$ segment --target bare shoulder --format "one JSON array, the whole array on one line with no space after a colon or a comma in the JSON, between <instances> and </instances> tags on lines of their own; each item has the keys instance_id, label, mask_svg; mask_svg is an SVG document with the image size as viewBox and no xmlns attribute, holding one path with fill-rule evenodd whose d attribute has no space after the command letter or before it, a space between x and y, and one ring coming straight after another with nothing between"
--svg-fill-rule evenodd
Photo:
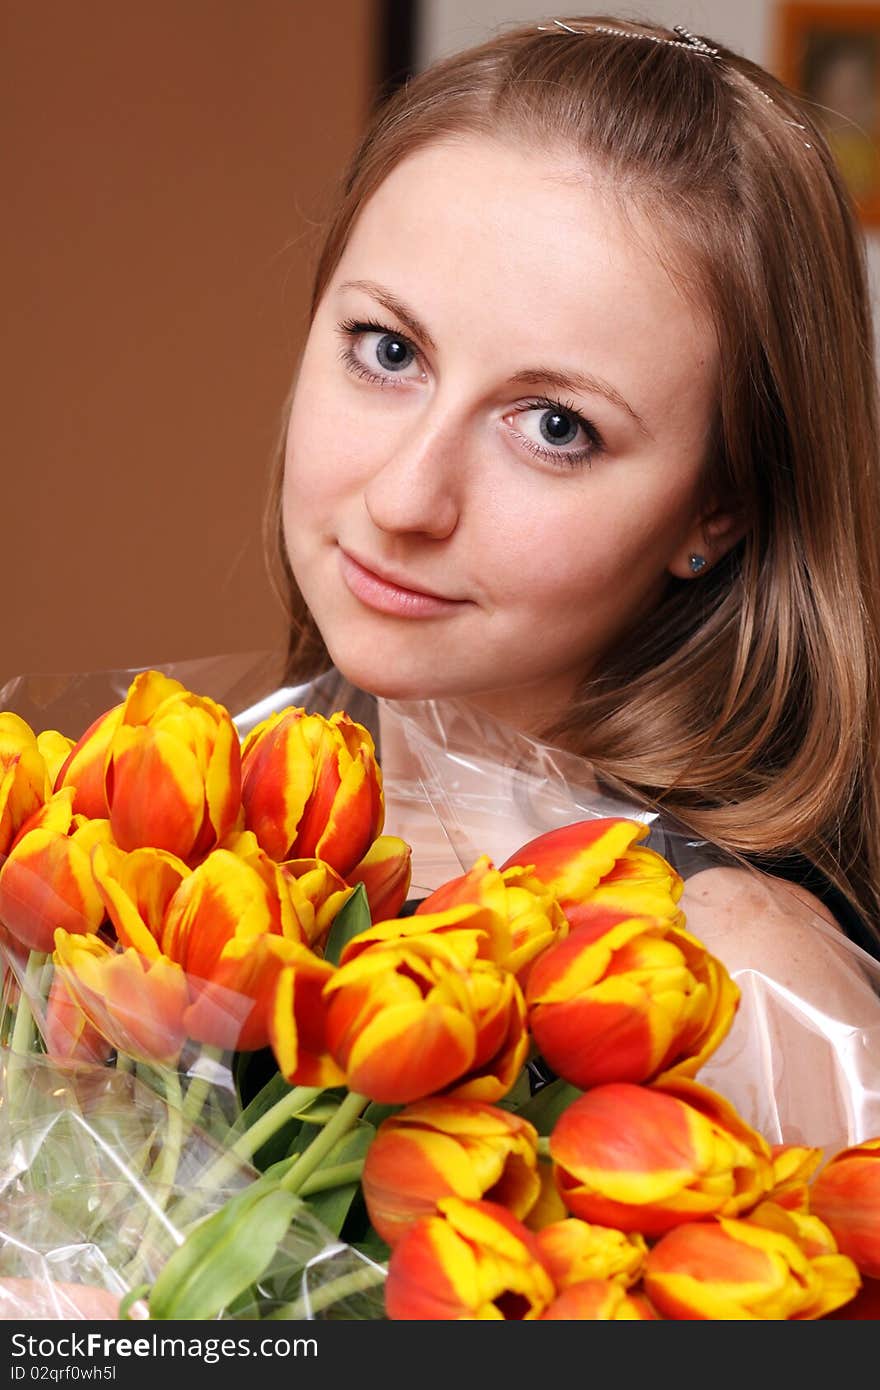
<instances>
[{"instance_id":1,"label":"bare shoulder","mask_svg":"<svg viewBox=\"0 0 880 1390\"><path fill-rule=\"evenodd\" d=\"M687 931L699 938L732 971L755 970L773 977L782 984L798 990L820 978L831 962L854 969L853 955L839 923L817 897L799 885L745 868L728 866L705 869L687 880L680 905L685 914Z\"/></svg>"}]
</instances>

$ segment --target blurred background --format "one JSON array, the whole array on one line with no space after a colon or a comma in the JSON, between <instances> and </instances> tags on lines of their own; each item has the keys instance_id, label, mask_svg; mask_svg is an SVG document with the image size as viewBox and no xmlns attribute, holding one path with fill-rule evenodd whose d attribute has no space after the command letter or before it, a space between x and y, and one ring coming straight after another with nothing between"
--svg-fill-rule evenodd
<instances>
[{"instance_id":1,"label":"blurred background","mask_svg":"<svg viewBox=\"0 0 880 1390\"><path fill-rule=\"evenodd\" d=\"M283 622L264 565L261 518L270 465L278 446L284 406L304 337L312 270L336 188L372 108L405 77L437 58L520 21L549 22L556 12L519 0L335 0L331 6L284 0L0 0L0 109L5 206L0 231L4 272L2 353L3 533L8 575L0 651L0 683L14 675L132 667L284 646ZM721 41L779 73L817 103L863 215L874 285L880 284L880 139L880 4L860 3L784 4L779 0L645 0L637 7L607 7L621 16L678 24Z\"/></svg>"}]
</instances>

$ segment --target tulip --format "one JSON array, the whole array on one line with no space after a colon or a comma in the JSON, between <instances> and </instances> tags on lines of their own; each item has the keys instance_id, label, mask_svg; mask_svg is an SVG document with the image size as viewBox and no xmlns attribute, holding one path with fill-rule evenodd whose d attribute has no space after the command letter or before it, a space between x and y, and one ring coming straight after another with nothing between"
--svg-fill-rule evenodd
<instances>
[{"instance_id":1,"label":"tulip","mask_svg":"<svg viewBox=\"0 0 880 1390\"><path fill-rule=\"evenodd\" d=\"M809 1259L824 1255L837 1254L839 1248L831 1230L818 1216L806 1209L783 1206L770 1194L750 1210L745 1217L749 1224L776 1231L794 1240Z\"/></svg>"},{"instance_id":2,"label":"tulip","mask_svg":"<svg viewBox=\"0 0 880 1390\"><path fill-rule=\"evenodd\" d=\"M827 1320L880 1320L880 1280L864 1277L861 1288L853 1299L825 1315Z\"/></svg>"},{"instance_id":3,"label":"tulip","mask_svg":"<svg viewBox=\"0 0 880 1390\"><path fill-rule=\"evenodd\" d=\"M167 850L188 863L196 863L231 831L240 809L241 774L238 735L227 710L206 697L194 695L178 682L152 670L137 675L129 688L118 725L110 737L105 760L105 789L114 839L125 851L148 846Z\"/></svg>"},{"instance_id":4,"label":"tulip","mask_svg":"<svg viewBox=\"0 0 880 1390\"><path fill-rule=\"evenodd\" d=\"M490 961L477 958L479 932L455 930L447 936L434 931L374 944L350 957L343 952L340 967L325 988L329 1048L353 1090L384 1103L405 1104L453 1087L459 1095L494 1103L512 1087L524 1062L528 1047L523 996L513 977ZM454 909L448 915L458 925L465 909Z\"/></svg>"},{"instance_id":5,"label":"tulip","mask_svg":"<svg viewBox=\"0 0 880 1390\"><path fill-rule=\"evenodd\" d=\"M566 939L543 953L530 972L526 993L530 1031L541 1054L556 1073L581 1089L610 1082L643 1082L674 1075L693 1076L729 1032L741 994L721 963L694 937L668 920L643 917L621 918L615 909L597 909L594 922L577 927Z\"/></svg>"},{"instance_id":6,"label":"tulip","mask_svg":"<svg viewBox=\"0 0 880 1390\"><path fill-rule=\"evenodd\" d=\"M67 991L94 1027L117 1051L140 1059L169 1064L176 1063L187 1034L183 1017L189 1000L186 979L179 965L162 957L146 960L132 948L115 950L97 936L73 935L60 928L55 935L55 962Z\"/></svg>"},{"instance_id":7,"label":"tulip","mask_svg":"<svg viewBox=\"0 0 880 1390\"><path fill-rule=\"evenodd\" d=\"M647 1251L647 1244L641 1235L592 1224L572 1217L541 1227L536 1236L538 1246L556 1287L560 1290L585 1281L615 1281L623 1287L632 1286L639 1278Z\"/></svg>"},{"instance_id":8,"label":"tulip","mask_svg":"<svg viewBox=\"0 0 880 1390\"><path fill-rule=\"evenodd\" d=\"M279 973L285 962L278 954L264 949L265 938L301 943L305 940L301 917L312 923L315 910L298 884L262 852L251 835L238 853L215 849L193 870L168 852L147 847L127 854L114 847L100 847L93 853L92 872L122 945L136 949L144 959L169 959L182 968L190 990L183 1022L193 1039L224 1049L255 1050L269 1045L269 1014Z\"/></svg>"},{"instance_id":9,"label":"tulip","mask_svg":"<svg viewBox=\"0 0 880 1390\"><path fill-rule=\"evenodd\" d=\"M735 1215L755 1205L772 1186L773 1173L769 1144L743 1121L731 1105L715 1092L692 1081L680 1080L656 1088L617 1082L597 1087L571 1103L556 1122L549 1144L561 1197L570 1211L586 1221L653 1237L682 1222L712 1215Z\"/></svg>"},{"instance_id":10,"label":"tulip","mask_svg":"<svg viewBox=\"0 0 880 1390\"><path fill-rule=\"evenodd\" d=\"M105 785L105 771L110 743L123 718L124 703L120 703L100 715L73 745L56 773L54 791L71 786L75 791L74 811L92 818L109 818L109 810Z\"/></svg>"},{"instance_id":11,"label":"tulip","mask_svg":"<svg viewBox=\"0 0 880 1390\"><path fill-rule=\"evenodd\" d=\"M772 1145L773 1185L767 1199L791 1210L809 1210L809 1184L823 1158L824 1149L790 1144Z\"/></svg>"},{"instance_id":12,"label":"tulip","mask_svg":"<svg viewBox=\"0 0 880 1390\"><path fill-rule=\"evenodd\" d=\"M569 1285L559 1294L541 1315L541 1320L657 1320L658 1316L645 1297L637 1294L628 1294L620 1283L612 1279L592 1279Z\"/></svg>"},{"instance_id":13,"label":"tulip","mask_svg":"<svg viewBox=\"0 0 880 1390\"><path fill-rule=\"evenodd\" d=\"M98 1064L106 1062L112 1054L112 1046L95 1028L87 1015L69 992L61 972L54 970L47 1003L44 1033L47 1054L53 1061L61 1063L71 1061Z\"/></svg>"},{"instance_id":14,"label":"tulip","mask_svg":"<svg viewBox=\"0 0 880 1390\"><path fill-rule=\"evenodd\" d=\"M521 1220L533 1205L541 1189L537 1171L537 1132L530 1123L513 1113L488 1104L436 1096L416 1102L381 1122L367 1154L360 1183L372 1227L393 1248L418 1219L436 1213L438 1200L448 1195L498 1202Z\"/></svg>"},{"instance_id":15,"label":"tulip","mask_svg":"<svg viewBox=\"0 0 880 1390\"><path fill-rule=\"evenodd\" d=\"M104 905L92 878L89 855L93 845L110 837L109 823L100 821L78 823L72 812L73 788L68 788L54 795L22 826L0 871L0 917L8 930L25 948L46 953L52 951L54 932L57 926L74 933L95 933L105 921Z\"/></svg>"},{"instance_id":16,"label":"tulip","mask_svg":"<svg viewBox=\"0 0 880 1390\"><path fill-rule=\"evenodd\" d=\"M460 905L477 904L490 910L506 928L497 936L496 961L515 975L521 987L525 986L534 960L551 945L569 932L567 919L549 889L528 871L515 867L499 872L487 856L482 856L468 873L446 883L420 902L414 916L440 913Z\"/></svg>"},{"instance_id":17,"label":"tulip","mask_svg":"<svg viewBox=\"0 0 880 1390\"><path fill-rule=\"evenodd\" d=\"M181 964L188 974L204 980L210 979L226 944L234 939L249 943L266 934L274 934L304 943L305 935L296 912L289 881L281 868L259 850L250 860L226 850L212 851L179 885L165 909L159 941L162 952Z\"/></svg>"},{"instance_id":18,"label":"tulip","mask_svg":"<svg viewBox=\"0 0 880 1390\"><path fill-rule=\"evenodd\" d=\"M371 918L375 922L395 918L404 904L411 883L412 863L412 848L407 842L395 836L381 835L375 839L364 857L346 876L347 883L354 886L363 882Z\"/></svg>"},{"instance_id":19,"label":"tulip","mask_svg":"<svg viewBox=\"0 0 880 1390\"><path fill-rule=\"evenodd\" d=\"M488 1201L466 1201L454 1196L439 1199L440 1215L421 1218L396 1245L390 1257L385 1288L385 1311L391 1320L536 1320L554 1299L554 1288L531 1233L504 1207Z\"/></svg>"},{"instance_id":20,"label":"tulip","mask_svg":"<svg viewBox=\"0 0 880 1390\"><path fill-rule=\"evenodd\" d=\"M38 738L24 720L12 712L2 712L0 716L0 857L6 854L23 824L36 812L49 795L50 787L46 763L39 746Z\"/></svg>"},{"instance_id":21,"label":"tulip","mask_svg":"<svg viewBox=\"0 0 880 1390\"><path fill-rule=\"evenodd\" d=\"M408 917L378 921L351 938L345 945L340 956L340 964L347 964L367 949L423 937L444 943L443 948L465 968L478 959L497 963L510 952L510 935L507 921L490 909L473 903L463 903L437 912L422 915L417 911Z\"/></svg>"},{"instance_id":22,"label":"tulip","mask_svg":"<svg viewBox=\"0 0 880 1390\"><path fill-rule=\"evenodd\" d=\"M643 1283L648 1296L663 1318L693 1320L817 1320L852 1299L859 1289L859 1273L851 1260L837 1252L810 1257L793 1236L746 1220L721 1218L716 1221L688 1222L669 1231L647 1253Z\"/></svg>"},{"instance_id":23,"label":"tulip","mask_svg":"<svg viewBox=\"0 0 880 1390\"><path fill-rule=\"evenodd\" d=\"M554 1165L549 1160L539 1156L538 1167L538 1176L540 1184L540 1191L535 1201L523 1219L527 1227L537 1234L547 1226L565 1220L570 1215L559 1193L556 1181Z\"/></svg>"},{"instance_id":24,"label":"tulip","mask_svg":"<svg viewBox=\"0 0 880 1390\"><path fill-rule=\"evenodd\" d=\"M880 1278L880 1136L842 1150L832 1157L812 1183L810 1194L810 1207L830 1228L840 1250L853 1260L862 1274L874 1279Z\"/></svg>"},{"instance_id":25,"label":"tulip","mask_svg":"<svg viewBox=\"0 0 880 1390\"><path fill-rule=\"evenodd\" d=\"M45 763L49 789L57 790L55 783L61 768L75 746L74 741L56 730L41 730L36 737L37 747ZM81 811L74 801L74 812Z\"/></svg>"},{"instance_id":26,"label":"tulip","mask_svg":"<svg viewBox=\"0 0 880 1390\"><path fill-rule=\"evenodd\" d=\"M335 918L355 891L354 885L345 881L329 864L316 859L289 860L280 865L304 941L314 950L323 950L327 936Z\"/></svg>"},{"instance_id":27,"label":"tulip","mask_svg":"<svg viewBox=\"0 0 880 1390\"><path fill-rule=\"evenodd\" d=\"M253 1051L270 1045L269 1022L277 979L286 958L265 947L270 940L302 945L306 939L306 927L314 923L314 907L296 882L258 848L247 858L222 850L212 851L178 888L164 913L160 941L163 952L182 966L186 972L193 1002L185 1017L189 1032L198 1040L223 1049Z\"/></svg>"},{"instance_id":28,"label":"tulip","mask_svg":"<svg viewBox=\"0 0 880 1390\"><path fill-rule=\"evenodd\" d=\"M271 857L280 862L295 858L316 858L328 862L344 879L362 860L381 831L384 819L382 784L373 741L367 730L340 711L328 718L291 708L274 714L253 729L242 744L242 796L246 825Z\"/></svg>"},{"instance_id":29,"label":"tulip","mask_svg":"<svg viewBox=\"0 0 880 1390\"><path fill-rule=\"evenodd\" d=\"M275 956L279 966L270 1000L268 1019L269 1038L279 1070L290 1084L326 1087L345 1083L345 1074L330 1055L326 1033L327 1009L323 994L325 986L335 973L333 966L303 946L293 942L273 937L264 939L263 950Z\"/></svg>"},{"instance_id":30,"label":"tulip","mask_svg":"<svg viewBox=\"0 0 880 1390\"><path fill-rule=\"evenodd\" d=\"M501 866L502 871L514 866L526 869L549 888L561 906L572 928L578 927L583 919L591 920L590 906L619 910L625 916L651 916L681 923L683 919L676 905L683 891L683 880L663 857L637 844L648 836L650 826L630 819L598 818L574 823L546 832L521 847Z\"/></svg>"}]
</instances>

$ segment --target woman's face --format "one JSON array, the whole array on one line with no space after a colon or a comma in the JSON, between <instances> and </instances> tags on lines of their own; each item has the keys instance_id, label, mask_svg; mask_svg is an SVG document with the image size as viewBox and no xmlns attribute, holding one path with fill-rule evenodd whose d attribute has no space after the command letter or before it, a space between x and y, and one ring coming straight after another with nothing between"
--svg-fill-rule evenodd
<instances>
[{"instance_id":1,"label":"woman's face","mask_svg":"<svg viewBox=\"0 0 880 1390\"><path fill-rule=\"evenodd\" d=\"M671 574L690 580L689 553L716 559L727 545L727 519L700 515L700 485L717 395L718 353L711 327L664 272L645 224L637 237L588 168L489 139L469 137L428 147L399 164L365 205L313 321L297 380L287 440L283 508L286 540L293 572L336 666L360 688L394 698L461 696L522 728L535 727L565 704L579 680L626 629L649 624Z\"/></svg>"}]
</instances>

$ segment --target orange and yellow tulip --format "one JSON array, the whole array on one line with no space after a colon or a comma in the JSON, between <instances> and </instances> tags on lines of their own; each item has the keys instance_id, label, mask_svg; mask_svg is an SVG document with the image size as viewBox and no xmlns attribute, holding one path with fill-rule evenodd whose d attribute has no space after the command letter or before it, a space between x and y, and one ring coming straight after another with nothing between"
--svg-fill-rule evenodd
<instances>
[{"instance_id":1,"label":"orange and yellow tulip","mask_svg":"<svg viewBox=\"0 0 880 1390\"><path fill-rule=\"evenodd\" d=\"M767 1196L768 1200L792 1210L809 1210L809 1184L823 1158L824 1150L820 1148L790 1144L772 1145L773 1185Z\"/></svg>"},{"instance_id":2,"label":"orange and yellow tulip","mask_svg":"<svg viewBox=\"0 0 880 1390\"><path fill-rule=\"evenodd\" d=\"M465 968L477 959L498 963L509 950L510 937L507 922L489 909L473 903L464 903L441 911L375 922L347 942L340 956L340 965L347 964L368 949L423 937L444 943L441 949Z\"/></svg>"},{"instance_id":3,"label":"orange and yellow tulip","mask_svg":"<svg viewBox=\"0 0 880 1390\"><path fill-rule=\"evenodd\" d=\"M643 1285L652 1303L664 1318L683 1320L792 1320L819 1319L848 1302L858 1292L860 1280L855 1264L845 1256L834 1252L810 1256L793 1236L746 1219L721 1218L715 1221L693 1222L677 1226L662 1237L647 1254Z\"/></svg>"},{"instance_id":4,"label":"orange and yellow tulip","mask_svg":"<svg viewBox=\"0 0 880 1390\"><path fill-rule=\"evenodd\" d=\"M188 863L196 863L233 829L240 811L241 774L239 737L227 709L206 697L194 695L180 683L152 670L136 675L129 688L120 717L107 746L104 765L104 781L109 817L116 843L126 851L148 846L167 850Z\"/></svg>"},{"instance_id":5,"label":"orange and yellow tulip","mask_svg":"<svg viewBox=\"0 0 880 1390\"><path fill-rule=\"evenodd\" d=\"M534 1203L541 1187L537 1173L537 1132L529 1122L511 1112L481 1102L433 1096L410 1105L382 1122L369 1148L360 1181L371 1224L388 1246L393 1247L420 1217L436 1214L438 1199L451 1195L472 1200L486 1199L497 1202L522 1220Z\"/></svg>"},{"instance_id":6,"label":"orange and yellow tulip","mask_svg":"<svg viewBox=\"0 0 880 1390\"><path fill-rule=\"evenodd\" d=\"M573 929L592 917L591 907L616 910L623 916L648 916L684 923L677 905L684 888L682 877L661 855L638 844L649 835L649 825L629 819L597 818L574 823L546 832L519 848L501 867L503 871L515 866L526 869L552 891Z\"/></svg>"},{"instance_id":7,"label":"orange and yellow tulip","mask_svg":"<svg viewBox=\"0 0 880 1390\"><path fill-rule=\"evenodd\" d=\"M328 718L293 707L274 714L254 728L242 743L242 796L246 827L254 832L263 849L276 861L316 857L328 863L344 878L358 866L383 828L384 810L381 777L372 738L367 730L340 711Z\"/></svg>"},{"instance_id":8,"label":"orange and yellow tulip","mask_svg":"<svg viewBox=\"0 0 880 1390\"><path fill-rule=\"evenodd\" d=\"M563 1289L541 1315L541 1320L658 1320L658 1315L646 1298L639 1294L628 1294L625 1289L618 1281L611 1279L592 1279L572 1284Z\"/></svg>"},{"instance_id":9,"label":"orange and yellow tulip","mask_svg":"<svg viewBox=\"0 0 880 1390\"><path fill-rule=\"evenodd\" d=\"M112 846L101 846L93 853L92 872L122 946L134 948L146 959L168 958L184 970L190 1001L183 1020L191 1036L213 1046L251 1051L269 1044L269 1015L279 972L284 962L277 952L263 950L266 938L302 943L305 937L301 916L313 923L315 910L295 881L263 852L251 835L239 853L220 849L210 852L194 870L168 852L147 847L127 854Z\"/></svg>"},{"instance_id":10,"label":"orange and yellow tulip","mask_svg":"<svg viewBox=\"0 0 880 1390\"><path fill-rule=\"evenodd\" d=\"M364 857L346 874L346 882L354 887L361 882L365 888L371 919L375 922L395 918L403 905L410 887L412 870L412 847L400 837L380 834L373 842Z\"/></svg>"},{"instance_id":11,"label":"orange and yellow tulip","mask_svg":"<svg viewBox=\"0 0 880 1390\"><path fill-rule=\"evenodd\" d=\"M635 1284L640 1276L648 1246L643 1236L589 1223L573 1217L544 1225L536 1234L537 1244L556 1287L561 1290L573 1284L596 1280L612 1280L627 1288Z\"/></svg>"},{"instance_id":12,"label":"orange and yellow tulip","mask_svg":"<svg viewBox=\"0 0 880 1390\"><path fill-rule=\"evenodd\" d=\"M345 1084L345 1074L330 1054L327 1036L327 1007L323 996L325 986L335 973L335 967L298 943L272 937L264 939L263 950L275 956L279 967L274 988L271 995L268 1022L269 1039L280 1071L290 1084L323 1087Z\"/></svg>"},{"instance_id":13,"label":"orange and yellow tulip","mask_svg":"<svg viewBox=\"0 0 880 1390\"><path fill-rule=\"evenodd\" d=\"M568 921L551 891L528 870L513 867L501 872L495 868L488 856L481 856L468 873L446 883L420 902L415 915L438 914L460 905L477 904L490 910L504 926L504 931L497 934L496 962L515 975L520 985L524 987L535 959L551 945L568 934Z\"/></svg>"},{"instance_id":14,"label":"orange and yellow tulip","mask_svg":"<svg viewBox=\"0 0 880 1390\"><path fill-rule=\"evenodd\" d=\"M354 884L346 882L328 863L315 859L288 860L280 865L292 901L302 937L313 950L323 950L330 928L338 913L355 891ZM249 837L256 841L249 831L241 839Z\"/></svg>"},{"instance_id":15,"label":"orange and yellow tulip","mask_svg":"<svg viewBox=\"0 0 880 1390\"><path fill-rule=\"evenodd\" d=\"M72 813L73 788L68 788L52 796L22 825L0 870L0 918L9 932L27 949L50 953L56 927L75 933L96 933L105 919L104 904L91 876L90 853L93 846L110 838L110 827L107 821L84 821Z\"/></svg>"},{"instance_id":16,"label":"orange and yellow tulip","mask_svg":"<svg viewBox=\"0 0 880 1390\"><path fill-rule=\"evenodd\" d=\"M862 1274L880 1280L880 1136L838 1151L819 1172L810 1189L810 1208L831 1229L840 1250L853 1260Z\"/></svg>"},{"instance_id":17,"label":"orange and yellow tulip","mask_svg":"<svg viewBox=\"0 0 880 1390\"><path fill-rule=\"evenodd\" d=\"M493 1202L446 1197L439 1200L440 1215L421 1218L399 1241L390 1255L385 1291L385 1312L391 1320L537 1320L553 1300L555 1291L532 1234L505 1208Z\"/></svg>"},{"instance_id":18,"label":"orange and yellow tulip","mask_svg":"<svg viewBox=\"0 0 880 1390\"><path fill-rule=\"evenodd\" d=\"M73 745L57 772L54 783L55 792L68 787L75 789L74 811L90 818L109 818L109 812L105 783L105 771L110 742L122 720L125 704L121 703L100 714Z\"/></svg>"},{"instance_id":19,"label":"orange and yellow tulip","mask_svg":"<svg viewBox=\"0 0 880 1390\"><path fill-rule=\"evenodd\" d=\"M530 1031L541 1054L557 1074L581 1089L610 1082L645 1082L676 1075L693 1076L729 1032L741 993L721 963L694 937L669 919L621 916L619 909L595 908L592 922L583 921L567 938L545 951L532 967L526 991Z\"/></svg>"},{"instance_id":20,"label":"orange and yellow tulip","mask_svg":"<svg viewBox=\"0 0 880 1390\"><path fill-rule=\"evenodd\" d=\"M55 963L68 993L100 1035L121 1053L138 1058L168 1064L176 1062L187 1035L184 1017L188 1002L186 978L180 966L162 956L146 959L132 948L114 949L97 936L73 935L60 928L55 935Z\"/></svg>"},{"instance_id":21,"label":"orange and yellow tulip","mask_svg":"<svg viewBox=\"0 0 880 1390\"><path fill-rule=\"evenodd\" d=\"M348 956L348 948L358 946L356 936L343 953L340 966L325 988L329 1049L354 1090L384 1103L405 1104L453 1087L457 1094L494 1103L511 1088L524 1062L528 1047L524 1000L513 976L488 960L477 958L479 932L463 930L444 936L440 930L377 942ZM458 927L463 915L480 909L452 909L448 915ZM437 913L426 922L445 916Z\"/></svg>"},{"instance_id":22,"label":"orange and yellow tulip","mask_svg":"<svg viewBox=\"0 0 880 1390\"><path fill-rule=\"evenodd\" d=\"M773 1175L770 1148L762 1136L748 1126L725 1099L694 1081L677 1080L656 1088L616 1082L594 1088L568 1106L556 1123L549 1143L561 1197L571 1212L586 1221L655 1238L681 1222L712 1215L734 1216L756 1205L772 1186Z\"/></svg>"},{"instance_id":23,"label":"orange and yellow tulip","mask_svg":"<svg viewBox=\"0 0 880 1390\"><path fill-rule=\"evenodd\" d=\"M46 1007L44 1034L47 1055L55 1062L82 1062L100 1064L107 1061L112 1053L112 1045L96 1029L87 1015L71 995L60 972L54 970Z\"/></svg>"},{"instance_id":24,"label":"orange and yellow tulip","mask_svg":"<svg viewBox=\"0 0 880 1390\"><path fill-rule=\"evenodd\" d=\"M0 859L7 853L20 829L49 796L51 786L45 759L41 752L38 739L26 721L12 712L2 712L0 716Z\"/></svg>"}]
</instances>

